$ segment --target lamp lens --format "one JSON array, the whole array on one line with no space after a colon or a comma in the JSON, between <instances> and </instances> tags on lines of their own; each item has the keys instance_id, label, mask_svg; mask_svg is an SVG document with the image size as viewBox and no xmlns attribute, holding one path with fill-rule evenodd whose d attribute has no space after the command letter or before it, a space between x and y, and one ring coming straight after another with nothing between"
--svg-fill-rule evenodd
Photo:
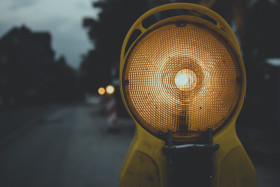
<instances>
[{"instance_id":1,"label":"lamp lens","mask_svg":"<svg viewBox=\"0 0 280 187\"><path fill-rule=\"evenodd\" d=\"M234 112L240 97L242 84L240 63L237 59L233 51L222 37L209 29L193 23L186 24L186 26L180 27L173 23L159 27L142 36L131 50L126 59L123 75L123 89L126 101L130 110L139 124L152 133L157 134L161 132L166 133L170 129L173 131L175 136L196 136L206 131L208 127L212 127L214 131L223 125L231 116Z\"/></svg>"}]
</instances>

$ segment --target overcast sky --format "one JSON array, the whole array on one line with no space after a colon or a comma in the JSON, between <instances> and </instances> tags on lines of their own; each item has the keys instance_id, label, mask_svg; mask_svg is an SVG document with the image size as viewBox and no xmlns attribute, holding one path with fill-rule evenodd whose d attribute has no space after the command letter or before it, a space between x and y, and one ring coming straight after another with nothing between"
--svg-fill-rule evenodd
<instances>
[{"instance_id":1,"label":"overcast sky","mask_svg":"<svg viewBox=\"0 0 280 187\"><path fill-rule=\"evenodd\" d=\"M56 58L61 55L65 56L67 61L70 66L76 69L79 67L81 54L84 54L93 47L88 38L86 29L82 28L82 19L85 17L97 17L99 10L97 9L93 9L91 5L93 0L0 0L0 37L1 37L12 28L16 26L20 28L23 24L35 32L46 31L50 32L52 39L52 47L56 53Z\"/></svg>"}]
</instances>

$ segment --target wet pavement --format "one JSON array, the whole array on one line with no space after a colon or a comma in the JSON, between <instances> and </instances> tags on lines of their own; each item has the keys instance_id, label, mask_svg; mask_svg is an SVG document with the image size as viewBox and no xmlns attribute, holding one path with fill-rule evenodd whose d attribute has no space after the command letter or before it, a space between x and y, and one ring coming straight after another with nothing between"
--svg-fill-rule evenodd
<instances>
[{"instance_id":1,"label":"wet pavement","mask_svg":"<svg viewBox=\"0 0 280 187\"><path fill-rule=\"evenodd\" d=\"M109 186L118 186L121 163L131 141L134 132L132 121L128 119L120 119L119 132L111 133L107 133L107 126L106 117L98 115L98 108L90 107L83 105L67 105L69 106L51 107L51 112L42 111L39 118L29 120L22 126L28 126L28 128L19 128L19 131L24 131L24 133L11 133L19 136L4 142L7 144L1 146L0 151L0 186L20 186L37 187L50 186L54 187L63 186L72 187L77 186L81 187L96 186L102 187Z\"/></svg>"}]
</instances>

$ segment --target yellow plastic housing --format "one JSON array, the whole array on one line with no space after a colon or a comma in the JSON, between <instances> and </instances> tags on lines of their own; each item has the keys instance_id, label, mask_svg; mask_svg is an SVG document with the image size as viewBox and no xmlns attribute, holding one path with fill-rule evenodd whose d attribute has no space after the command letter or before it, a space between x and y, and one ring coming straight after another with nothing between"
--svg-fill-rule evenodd
<instances>
[{"instance_id":1,"label":"yellow plastic housing","mask_svg":"<svg viewBox=\"0 0 280 187\"><path fill-rule=\"evenodd\" d=\"M135 111L132 106L135 106L126 102L136 102L140 106L142 102L135 100L128 100L133 92L129 93L130 88L124 88L130 84L126 79L133 74L123 72L127 68L138 66L129 64L134 54L137 47L141 48L140 44L145 45L144 39L161 27L168 28L166 27L174 28L174 24L187 23L185 27L177 28L178 34L180 29L190 29L190 27L196 28L209 33L214 37L213 41L220 42L221 49L230 53L225 52L230 69L230 75L217 71L220 77L229 76L229 78L224 78L224 82L234 81L226 88L235 89L229 100L231 103L227 109L223 109L225 118L223 123L217 122L218 126L212 125L217 130L213 137L214 144L219 144L220 148L214 153L214 177L211 181L211 187L256 187L256 175L254 167L238 138L235 129L236 120L241 109L245 97L246 83L246 79L245 70L237 40L231 29L224 19L211 10L203 6L185 3L173 3L154 8L143 15L135 22L129 31L125 39L122 47L120 63L120 89L125 106L135 122L136 126L136 130L135 135L122 166L120 180L120 187L142 186L149 187L165 187L169 186L169 180L167 156L163 153L162 148L165 144L165 141L156 135L158 131L153 131L154 126L149 127L144 123L148 121L148 118L141 119ZM200 82L201 76L198 72L204 70L201 64L201 70L197 70L193 64L193 68L181 68L172 73L173 79L169 86L178 87L174 89L177 93L194 92L198 89L197 86L201 86L200 90L204 86ZM167 10L187 10L195 13L188 15L184 15L171 17L158 22L148 28L144 28L142 22L152 15L162 12ZM179 143L191 141L195 143L197 134L183 134L177 133L175 140ZM131 46L127 46L129 40L132 34L136 30L141 32L140 36L133 42ZM182 55L184 59L192 64L198 60L194 58L190 58L190 55ZM217 59L217 63L213 68L224 67ZM215 21L215 23L203 18L206 16ZM219 86L217 91L223 94L223 89ZM147 84L158 84L151 81ZM157 119L150 114L151 118ZM184 60L180 61L183 65ZM218 128L219 124L222 128ZM156 92L153 97L156 97ZM188 185L186 180L186 187Z\"/></svg>"}]
</instances>

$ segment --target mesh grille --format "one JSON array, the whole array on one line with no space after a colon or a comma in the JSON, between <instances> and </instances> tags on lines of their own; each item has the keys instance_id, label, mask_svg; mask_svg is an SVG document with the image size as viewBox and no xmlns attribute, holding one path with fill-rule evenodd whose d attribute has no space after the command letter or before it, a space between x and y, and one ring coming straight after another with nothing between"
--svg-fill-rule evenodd
<instances>
[{"instance_id":1,"label":"mesh grille","mask_svg":"<svg viewBox=\"0 0 280 187\"><path fill-rule=\"evenodd\" d=\"M210 126L215 130L225 122L234 110L239 97L241 86L240 81L240 70L235 60L231 55L229 50L213 32L206 28L193 24L188 24L183 27L179 27L174 24L170 24L161 27L144 36L133 49L127 59L123 77L125 84L123 87L129 108L138 122L149 131L155 134L161 132L166 133L168 129L172 129L175 136L180 136L197 135L205 131Z\"/></svg>"}]
</instances>

